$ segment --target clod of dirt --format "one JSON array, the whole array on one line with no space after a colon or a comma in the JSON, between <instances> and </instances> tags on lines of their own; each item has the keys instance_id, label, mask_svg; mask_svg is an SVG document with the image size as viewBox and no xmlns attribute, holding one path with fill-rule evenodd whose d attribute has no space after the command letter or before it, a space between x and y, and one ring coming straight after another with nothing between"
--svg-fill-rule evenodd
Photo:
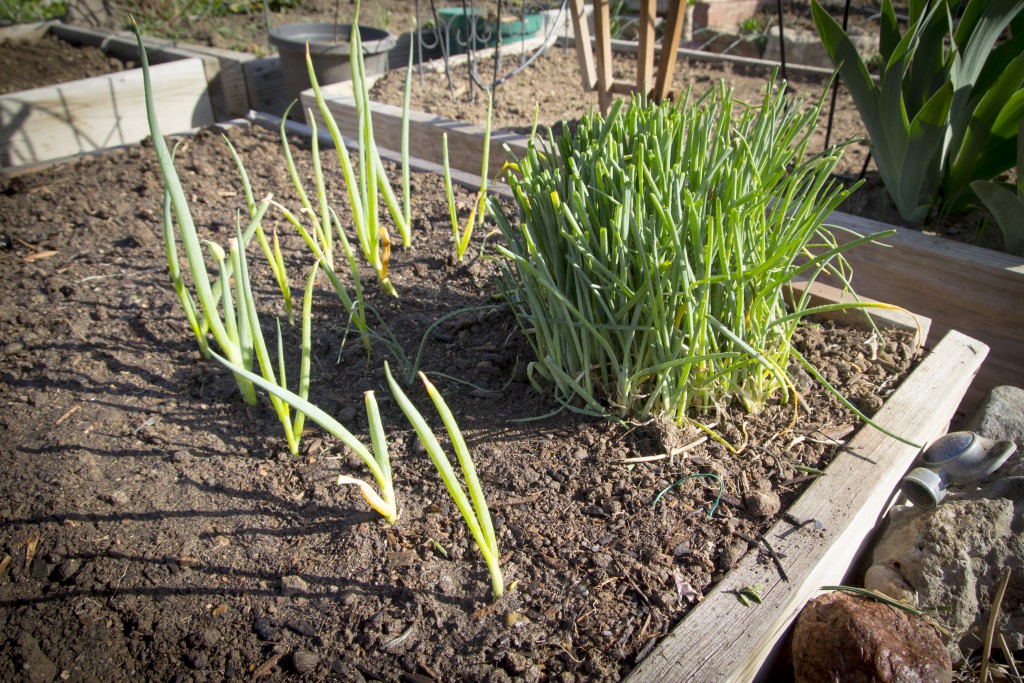
<instances>
[{"instance_id":1,"label":"clod of dirt","mask_svg":"<svg viewBox=\"0 0 1024 683\"><path fill-rule=\"evenodd\" d=\"M316 668L320 660L319 655L306 650L298 650L292 656L292 665L297 673L302 674L308 674L313 672Z\"/></svg>"},{"instance_id":2,"label":"clod of dirt","mask_svg":"<svg viewBox=\"0 0 1024 683\"><path fill-rule=\"evenodd\" d=\"M747 513L757 518L765 518L772 517L778 513L781 508L781 501L778 495L773 491L756 490L748 493L745 497L744 501Z\"/></svg>"}]
</instances>

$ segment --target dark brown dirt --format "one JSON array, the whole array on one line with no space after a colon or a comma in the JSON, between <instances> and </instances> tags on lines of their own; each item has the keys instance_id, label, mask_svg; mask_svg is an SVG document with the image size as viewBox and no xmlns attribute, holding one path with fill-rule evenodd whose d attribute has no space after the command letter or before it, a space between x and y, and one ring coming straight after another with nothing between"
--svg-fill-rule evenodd
<instances>
[{"instance_id":1,"label":"dark brown dirt","mask_svg":"<svg viewBox=\"0 0 1024 683\"><path fill-rule=\"evenodd\" d=\"M0 42L0 73L4 74L0 82L0 95L112 73L133 67L107 55L98 48L73 46L52 35L47 35L38 41L24 42Z\"/></svg>"},{"instance_id":2,"label":"dark brown dirt","mask_svg":"<svg viewBox=\"0 0 1024 683\"><path fill-rule=\"evenodd\" d=\"M334 486L338 473L366 476L360 462L317 428L307 430L299 458L290 457L270 406L245 407L229 374L199 358L168 280L160 235L161 183L151 148L144 145L2 181L0 188L2 299L0 310L0 392L5 476L0 479L0 678L7 680L372 680L619 680L653 642L669 631L712 584L750 549L737 533L751 536L773 520L746 513L743 492L770 491L788 502L807 478L795 466L823 466L832 450L827 434L843 434L854 420L798 371L797 384L814 407L789 435L775 437L789 418L789 407L770 406L757 417L730 410L716 429L733 444L742 442L741 423L751 438L738 457L711 441L655 463L628 464L626 458L654 455L698 441L699 432L650 423L627 429L566 414L540 421L510 424L509 420L546 414L553 406L521 379L530 351L507 308L493 305L495 262L477 256L483 233L474 238L473 255L463 265L453 261L448 215L437 176L415 177L415 246L394 252L392 271L401 299L386 298L365 271L368 296L408 354L415 351L429 323L452 311L464 311L438 327L426 344L421 368L474 383L478 390L436 377L461 423L495 517L508 592L498 604L490 605L486 571L453 504L386 388L380 364L401 360L378 342L369 360L355 341L340 351L342 307L324 282L314 301L313 400L367 441L361 392L375 389L389 433L401 518L390 527L369 511L354 489ZM908 347L896 338L883 343L878 363L867 360L866 335L810 326L801 334L804 351L866 411L874 412L896 381L889 371L908 367ZM183 143L176 162L203 234L224 243L243 200L225 145L210 132ZM273 133L232 129L230 133L257 191L296 205ZM280 231L295 289L311 262L291 228L273 220ZM721 475L727 495L709 518L717 488L695 480L678 487L652 509L653 496L683 476L700 472ZM280 298L257 267L264 330L282 310ZM339 175L332 151L324 156L334 193ZM408 392L435 426L421 388ZM287 348L296 349L297 331L284 325ZM309 177L308 153L299 152L302 174Z\"/></svg>"}]
</instances>

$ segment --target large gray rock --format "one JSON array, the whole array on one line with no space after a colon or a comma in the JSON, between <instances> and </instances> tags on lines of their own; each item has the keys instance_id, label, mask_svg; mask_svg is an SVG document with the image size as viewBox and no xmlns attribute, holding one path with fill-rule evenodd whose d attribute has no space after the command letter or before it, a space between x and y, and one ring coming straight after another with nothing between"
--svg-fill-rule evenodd
<instances>
[{"instance_id":1,"label":"large gray rock","mask_svg":"<svg viewBox=\"0 0 1024 683\"><path fill-rule=\"evenodd\" d=\"M955 660L967 656L979 647L989 617L993 595L1004 570L1011 570L1011 578L997 624L1012 650L1024 649L1024 613L1012 607L1024 603L1024 456L1020 450L987 480L950 489L949 495L934 509L899 506L890 511L888 526L873 551L872 564L865 576L865 587L927 607L949 607L940 617L953 633L968 634L949 644ZM1020 442L1024 439L1024 389L1005 386L995 388L965 427L987 438Z\"/></svg>"},{"instance_id":2,"label":"large gray rock","mask_svg":"<svg viewBox=\"0 0 1024 683\"><path fill-rule=\"evenodd\" d=\"M974 417L965 428L976 432L987 438L999 440L1009 440L1016 441L1019 448L1024 440L1024 389L1011 386L998 386L991 391Z\"/></svg>"},{"instance_id":3,"label":"large gray rock","mask_svg":"<svg viewBox=\"0 0 1024 683\"><path fill-rule=\"evenodd\" d=\"M923 619L879 602L839 592L818 596L804 607L794 629L792 651L796 683L835 683L856 681L886 683L941 683L951 681L952 673L950 658L934 628Z\"/></svg>"},{"instance_id":4,"label":"large gray rock","mask_svg":"<svg viewBox=\"0 0 1024 683\"><path fill-rule=\"evenodd\" d=\"M1011 570L1011 579L997 625L1013 651L1024 648L1024 616L1019 609L1006 608L1024 602L1024 456L1020 450L987 480L950 490L948 497L934 509L899 506L890 511L889 525L873 551L873 565L865 575L865 586L902 599L916 595L916 602L923 607L947 606L951 609L940 616L953 633L973 631L949 646L955 658L967 656L981 645L980 636L988 622L993 594L1005 568ZM1024 438L1024 390L1013 387L998 387L991 394L968 426L986 438L1020 441Z\"/></svg>"}]
</instances>

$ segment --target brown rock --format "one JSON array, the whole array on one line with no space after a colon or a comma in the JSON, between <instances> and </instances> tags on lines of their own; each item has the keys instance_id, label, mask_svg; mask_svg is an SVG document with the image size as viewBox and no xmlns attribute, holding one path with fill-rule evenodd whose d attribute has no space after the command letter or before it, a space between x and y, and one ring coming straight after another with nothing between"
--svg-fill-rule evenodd
<instances>
[{"instance_id":1,"label":"brown rock","mask_svg":"<svg viewBox=\"0 0 1024 683\"><path fill-rule=\"evenodd\" d=\"M925 620L879 602L842 592L833 592L814 599L804 607L797 621L793 637L793 662L796 683L897 683L949 683L952 678L951 662L947 650L935 631Z\"/></svg>"}]
</instances>

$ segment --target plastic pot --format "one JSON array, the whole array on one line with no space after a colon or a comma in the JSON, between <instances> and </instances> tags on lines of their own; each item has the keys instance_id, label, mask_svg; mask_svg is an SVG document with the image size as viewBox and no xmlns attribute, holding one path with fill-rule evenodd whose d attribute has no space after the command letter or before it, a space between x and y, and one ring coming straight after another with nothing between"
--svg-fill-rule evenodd
<instances>
[{"instance_id":1,"label":"plastic pot","mask_svg":"<svg viewBox=\"0 0 1024 683\"><path fill-rule=\"evenodd\" d=\"M351 41L352 26L347 24L336 25L329 23L306 23L286 25L270 30L270 39L280 55L282 74L287 96L292 99L298 99L301 92L311 87L305 59L307 40L317 80L322 85L351 80ZM395 37L387 30L359 25L366 76L384 73L387 69L387 52L396 45Z\"/></svg>"}]
</instances>

